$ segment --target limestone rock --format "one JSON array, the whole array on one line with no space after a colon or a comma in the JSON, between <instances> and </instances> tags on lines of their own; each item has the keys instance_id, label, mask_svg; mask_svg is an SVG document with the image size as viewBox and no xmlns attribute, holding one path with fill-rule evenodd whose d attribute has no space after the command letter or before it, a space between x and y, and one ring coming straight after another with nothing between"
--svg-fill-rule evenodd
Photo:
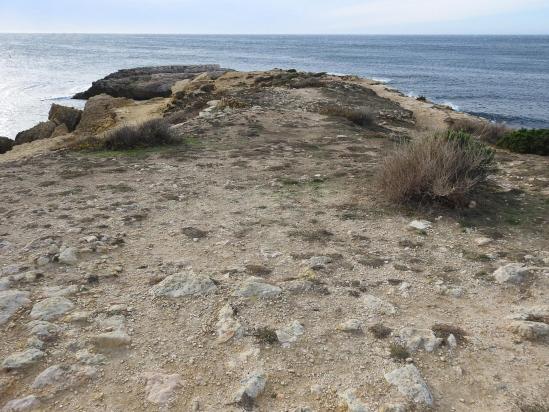
<instances>
[{"instance_id":1,"label":"limestone rock","mask_svg":"<svg viewBox=\"0 0 549 412\"><path fill-rule=\"evenodd\" d=\"M350 412L370 412L371 410L367 405L358 399L355 393L355 390L349 389L344 392L339 394L340 402L342 408L346 408L343 410Z\"/></svg>"},{"instance_id":2,"label":"limestone rock","mask_svg":"<svg viewBox=\"0 0 549 412\"><path fill-rule=\"evenodd\" d=\"M173 396L177 388L181 387L181 379L180 375L174 374L152 373L145 375L147 381L146 383L147 401L156 404L167 405L173 398Z\"/></svg>"},{"instance_id":3,"label":"limestone rock","mask_svg":"<svg viewBox=\"0 0 549 412\"><path fill-rule=\"evenodd\" d=\"M243 281L240 287L235 293L237 296L246 297L262 297L267 298L274 297L280 294L283 291L280 287L269 284L265 282L260 278L251 276Z\"/></svg>"},{"instance_id":4,"label":"limestone rock","mask_svg":"<svg viewBox=\"0 0 549 412\"><path fill-rule=\"evenodd\" d=\"M131 337L121 330L115 330L117 331L109 332L92 336L91 341L97 349L114 349L123 347L128 346L131 342Z\"/></svg>"},{"instance_id":5,"label":"limestone rock","mask_svg":"<svg viewBox=\"0 0 549 412\"><path fill-rule=\"evenodd\" d=\"M408 224L408 229L410 230L414 230L422 232L427 230L431 228L432 227L432 223L426 220L414 220Z\"/></svg>"},{"instance_id":6,"label":"limestone rock","mask_svg":"<svg viewBox=\"0 0 549 412\"><path fill-rule=\"evenodd\" d=\"M314 256L309 259L308 264L311 269L316 270L325 269L328 264L332 263L332 258L328 256Z\"/></svg>"},{"instance_id":7,"label":"limestone rock","mask_svg":"<svg viewBox=\"0 0 549 412\"><path fill-rule=\"evenodd\" d=\"M28 323L26 327L30 335L35 336L41 340L46 341L51 341L55 339L61 330L60 327L50 322L44 321L35 320Z\"/></svg>"},{"instance_id":8,"label":"limestone rock","mask_svg":"<svg viewBox=\"0 0 549 412\"><path fill-rule=\"evenodd\" d=\"M298 341L299 336L303 335L305 331L303 325L299 321L295 320L290 324L282 328L275 331L279 342L285 347L289 347L291 343Z\"/></svg>"},{"instance_id":9,"label":"limestone rock","mask_svg":"<svg viewBox=\"0 0 549 412\"><path fill-rule=\"evenodd\" d=\"M5 290L0 292L0 325L6 323L16 311L22 307L27 305L31 302L28 298L30 293L16 290Z\"/></svg>"},{"instance_id":10,"label":"limestone rock","mask_svg":"<svg viewBox=\"0 0 549 412\"><path fill-rule=\"evenodd\" d=\"M14 370L23 369L34 364L44 357L44 352L38 349L33 348L20 352L14 353L3 360L2 367L5 370Z\"/></svg>"},{"instance_id":11,"label":"limestone rock","mask_svg":"<svg viewBox=\"0 0 549 412\"><path fill-rule=\"evenodd\" d=\"M76 94L73 98L80 99L86 99L104 93L114 97L123 97L138 100L146 100L158 97L169 97L172 93L171 89L178 81L189 79L193 79L202 73L209 72L211 76L218 76L229 70L223 69L216 65L189 65L187 66L170 66L150 67L120 70L107 76L104 78L93 83L90 89L85 92Z\"/></svg>"},{"instance_id":12,"label":"limestone rock","mask_svg":"<svg viewBox=\"0 0 549 412\"><path fill-rule=\"evenodd\" d=\"M55 319L73 310L75 305L69 299L62 297L50 297L52 298L47 298L39 302L34 305L30 314L32 319L49 321L50 320Z\"/></svg>"},{"instance_id":13,"label":"limestone rock","mask_svg":"<svg viewBox=\"0 0 549 412\"><path fill-rule=\"evenodd\" d=\"M0 135L0 154L6 153L7 152L11 150L14 144L14 142L13 140L6 137L1 137Z\"/></svg>"},{"instance_id":14,"label":"limestone rock","mask_svg":"<svg viewBox=\"0 0 549 412\"><path fill-rule=\"evenodd\" d=\"M504 283L509 283L518 284L524 282L525 278L529 273L529 269L522 264L516 263L512 263L501 267L494 272L494 276L497 283L503 284Z\"/></svg>"},{"instance_id":15,"label":"limestone rock","mask_svg":"<svg viewBox=\"0 0 549 412\"><path fill-rule=\"evenodd\" d=\"M437 338L432 330L428 329L418 329L411 327L405 327L400 330L399 335L400 339L409 351L412 353L422 349L428 352L432 352L438 348L443 343L443 339Z\"/></svg>"},{"instance_id":16,"label":"limestone rock","mask_svg":"<svg viewBox=\"0 0 549 412\"><path fill-rule=\"evenodd\" d=\"M369 311L373 313L387 315L392 315L397 313L396 307L390 303L383 300L375 296L371 295L366 295L363 297L363 301Z\"/></svg>"},{"instance_id":17,"label":"limestone rock","mask_svg":"<svg viewBox=\"0 0 549 412\"><path fill-rule=\"evenodd\" d=\"M164 296L172 298L177 298L187 296L205 295L214 291L216 287L213 281L208 276L196 274L189 272L169 276L153 287L151 291L154 296Z\"/></svg>"},{"instance_id":18,"label":"limestone rock","mask_svg":"<svg viewBox=\"0 0 549 412\"><path fill-rule=\"evenodd\" d=\"M385 379L391 384L397 387L399 392L416 402L430 406L433 404L433 399L429 389L421 374L415 365L411 364L397 369L384 375Z\"/></svg>"},{"instance_id":19,"label":"limestone rock","mask_svg":"<svg viewBox=\"0 0 549 412\"><path fill-rule=\"evenodd\" d=\"M234 402L244 407L248 407L253 406L256 398L264 391L266 384L266 378L263 372L257 371L241 381L241 386L235 395Z\"/></svg>"},{"instance_id":20,"label":"limestone rock","mask_svg":"<svg viewBox=\"0 0 549 412\"><path fill-rule=\"evenodd\" d=\"M73 247L68 247L63 250L59 255L59 262L68 265L76 265L78 262L77 249Z\"/></svg>"},{"instance_id":21,"label":"limestone rock","mask_svg":"<svg viewBox=\"0 0 549 412\"><path fill-rule=\"evenodd\" d=\"M345 332L353 333L360 332L362 328L362 323L360 320L354 319L350 319L338 325L338 330Z\"/></svg>"},{"instance_id":22,"label":"limestone rock","mask_svg":"<svg viewBox=\"0 0 549 412\"><path fill-rule=\"evenodd\" d=\"M39 123L35 126L27 130L20 132L16 135L15 141L14 145L19 145L25 143L27 143L38 140L46 139L51 137L54 131L57 126L54 121L48 121Z\"/></svg>"},{"instance_id":23,"label":"limestone rock","mask_svg":"<svg viewBox=\"0 0 549 412\"><path fill-rule=\"evenodd\" d=\"M74 131L80 120L82 115L82 110L77 109L56 104L52 104L49 113L48 119L54 122L58 125L65 125L68 132Z\"/></svg>"},{"instance_id":24,"label":"limestone rock","mask_svg":"<svg viewBox=\"0 0 549 412\"><path fill-rule=\"evenodd\" d=\"M220 343L226 342L234 337L241 337L243 332L241 323L235 318L235 312L231 305L227 304L220 311L218 317L218 321L216 325L218 339L216 340Z\"/></svg>"},{"instance_id":25,"label":"limestone rock","mask_svg":"<svg viewBox=\"0 0 549 412\"><path fill-rule=\"evenodd\" d=\"M19 412L36 410L40 406L40 402L38 398L34 395L29 395L23 398L15 399L10 401L4 405L0 412Z\"/></svg>"}]
</instances>

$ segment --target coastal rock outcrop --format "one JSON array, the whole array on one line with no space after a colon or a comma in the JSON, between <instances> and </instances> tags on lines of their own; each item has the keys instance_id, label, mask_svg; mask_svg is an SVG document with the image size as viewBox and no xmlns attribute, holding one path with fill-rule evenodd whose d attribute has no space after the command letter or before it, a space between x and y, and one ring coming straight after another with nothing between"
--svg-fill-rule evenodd
<instances>
[{"instance_id":1,"label":"coastal rock outcrop","mask_svg":"<svg viewBox=\"0 0 549 412\"><path fill-rule=\"evenodd\" d=\"M0 136L0 154L6 153L7 151L11 150L14 144L14 141L6 137L4 137Z\"/></svg>"},{"instance_id":2,"label":"coastal rock outcrop","mask_svg":"<svg viewBox=\"0 0 549 412\"><path fill-rule=\"evenodd\" d=\"M14 144L17 145L32 142L32 141L50 138L54 132L57 126L55 122L48 120L48 121L39 123L33 127L27 130L20 132L16 135L15 142Z\"/></svg>"},{"instance_id":3,"label":"coastal rock outcrop","mask_svg":"<svg viewBox=\"0 0 549 412\"><path fill-rule=\"evenodd\" d=\"M136 100L146 100L157 97L169 97L172 93L171 88L179 81L188 79L192 79L201 74L206 73L211 77L219 77L230 69L224 69L217 65L175 65L173 66L166 66L126 69L118 71L109 75L104 78L93 83L87 91L79 93L74 96L75 99L87 99L100 94L108 94L114 97L121 97L130 98Z\"/></svg>"},{"instance_id":4,"label":"coastal rock outcrop","mask_svg":"<svg viewBox=\"0 0 549 412\"><path fill-rule=\"evenodd\" d=\"M52 121L58 125L58 126L65 125L69 132L74 131L80 120L82 115L82 110L77 109L56 104L52 104L49 113L48 119Z\"/></svg>"}]
</instances>

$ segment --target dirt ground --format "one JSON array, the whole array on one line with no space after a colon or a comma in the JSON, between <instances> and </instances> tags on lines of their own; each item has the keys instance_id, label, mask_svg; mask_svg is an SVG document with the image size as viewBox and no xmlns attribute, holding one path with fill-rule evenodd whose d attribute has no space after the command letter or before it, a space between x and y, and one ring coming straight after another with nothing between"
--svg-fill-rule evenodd
<instances>
[{"instance_id":1,"label":"dirt ground","mask_svg":"<svg viewBox=\"0 0 549 412\"><path fill-rule=\"evenodd\" d=\"M461 116L414 100L385 99L395 94L367 81L337 80L331 86L293 89L276 85L254 88L242 83L231 95L245 103L242 107L210 111L174 126L186 143L180 146L124 152L53 151L0 161L0 289L29 292L27 301L0 327L0 360L31 347L41 347L42 357L27 366L0 372L0 408L12 400L35 395L34 409L48 411L343 411L382 410L491 411L547 411L549 352L546 339L527 339L509 329L511 314L547 304L549 265L549 170L547 158L498 152L499 171L474 199L477 207L459 211L440 208L406 208L386 203L375 183L376 167L401 137L442 129L447 116ZM33 307L46 297L61 295L74 305L49 321L59 329L39 345L29 331ZM440 339L440 323L454 332L457 347L444 341L432 352L422 349L397 358L394 350L402 341L402 328L433 330ZM417 404L384 378L387 373L410 364L417 366L434 400L433 406ZM190 273L212 281L207 291L183 297L166 297L153 294L164 278L179 273ZM360 127L344 119L321 115L315 108L328 102L362 105L377 114L376 126ZM530 272L521 284L500 284L494 280L493 271L509 263L523 263ZM233 402L243 380L252 373L261 373L267 383L257 398ZM54 365L78 368L77 378L69 374L42 387L34 381L41 372ZM271 335L296 321L302 326L302 333L284 345ZM250 277L275 287L268 296L241 293ZM99 342L98 334L118 330L130 339L121 344ZM150 374L163 376L166 399L158 395ZM422 232L408 229L412 220L427 220L433 225ZM59 256L65 248L76 248L76 260L66 264ZM343 393L353 390L358 401L347 402ZM231 309L228 321L219 314L228 303ZM374 333L373 325L389 327L386 334ZM349 320L358 321L352 331L340 325ZM243 81L231 73L230 85ZM225 326L233 331L223 336Z\"/></svg>"}]
</instances>

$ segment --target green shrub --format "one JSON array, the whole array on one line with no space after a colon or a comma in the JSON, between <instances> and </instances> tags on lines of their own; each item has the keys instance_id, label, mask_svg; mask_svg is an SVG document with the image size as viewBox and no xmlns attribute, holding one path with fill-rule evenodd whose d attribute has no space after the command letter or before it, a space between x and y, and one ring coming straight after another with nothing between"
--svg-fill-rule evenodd
<instances>
[{"instance_id":1,"label":"green shrub","mask_svg":"<svg viewBox=\"0 0 549 412\"><path fill-rule=\"evenodd\" d=\"M378 179L379 186L385 196L390 200L401 203L412 202L438 202L453 206L464 206L467 202L467 197L474 188L486 180L487 176L495 169L494 160L494 152L481 142L464 132L450 131L444 134L424 137L403 144L399 147L384 160L380 169Z\"/></svg>"},{"instance_id":2,"label":"green shrub","mask_svg":"<svg viewBox=\"0 0 549 412\"><path fill-rule=\"evenodd\" d=\"M500 139L497 143L497 146L507 149L513 152L525 154L535 154L545 156L549 155L549 129L522 129L507 134Z\"/></svg>"}]
</instances>

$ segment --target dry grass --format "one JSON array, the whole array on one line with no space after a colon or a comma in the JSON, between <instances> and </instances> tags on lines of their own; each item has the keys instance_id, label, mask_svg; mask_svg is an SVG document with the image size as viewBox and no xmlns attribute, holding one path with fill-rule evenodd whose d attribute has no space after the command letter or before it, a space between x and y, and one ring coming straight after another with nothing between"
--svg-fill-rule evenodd
<instances>
[{"instance_id":1,"label":"dry grass","mask_svg":"<svg viewBox=\"0 0 549 412\"><path fill-rule=\"evenodd\" d=\"M452 206L463 206L472 190L485 181L488 174L494 170L494 153L484 145L465 133L461 132L449 132L444 135L429 136L416 139L399 147L383 161L378 177L378 184L384 196L392 201L400 203L413 203L436 202Z\"/></svg>"},{"instance_id":2,"label":"dry grass","mask_svg":"<svg viewBox=\"0 0 549 412\"><path fill-rule=\"evenodd\" d=\"M492 123L485 121L470 119L453 119L450 124L450 129L456 131L462 131L470 134L478 138L483 141L494 145L498 143L505 135L511 131L507 126L501 123Z\"/></svg>"},{"instance_id":3,"label":"dry grass","mask_svg":"<svg viewBox=\"0 0 549 412\"><path fill-rule=\"evenodd\" d=\"M336 105L329 105L321 108L319 112L324 115L328 116L344 118L359 126L363 127L367 127L373 125L375 121L375 114L365 108L352 108Z\"/></svg>"}]
</instances>

